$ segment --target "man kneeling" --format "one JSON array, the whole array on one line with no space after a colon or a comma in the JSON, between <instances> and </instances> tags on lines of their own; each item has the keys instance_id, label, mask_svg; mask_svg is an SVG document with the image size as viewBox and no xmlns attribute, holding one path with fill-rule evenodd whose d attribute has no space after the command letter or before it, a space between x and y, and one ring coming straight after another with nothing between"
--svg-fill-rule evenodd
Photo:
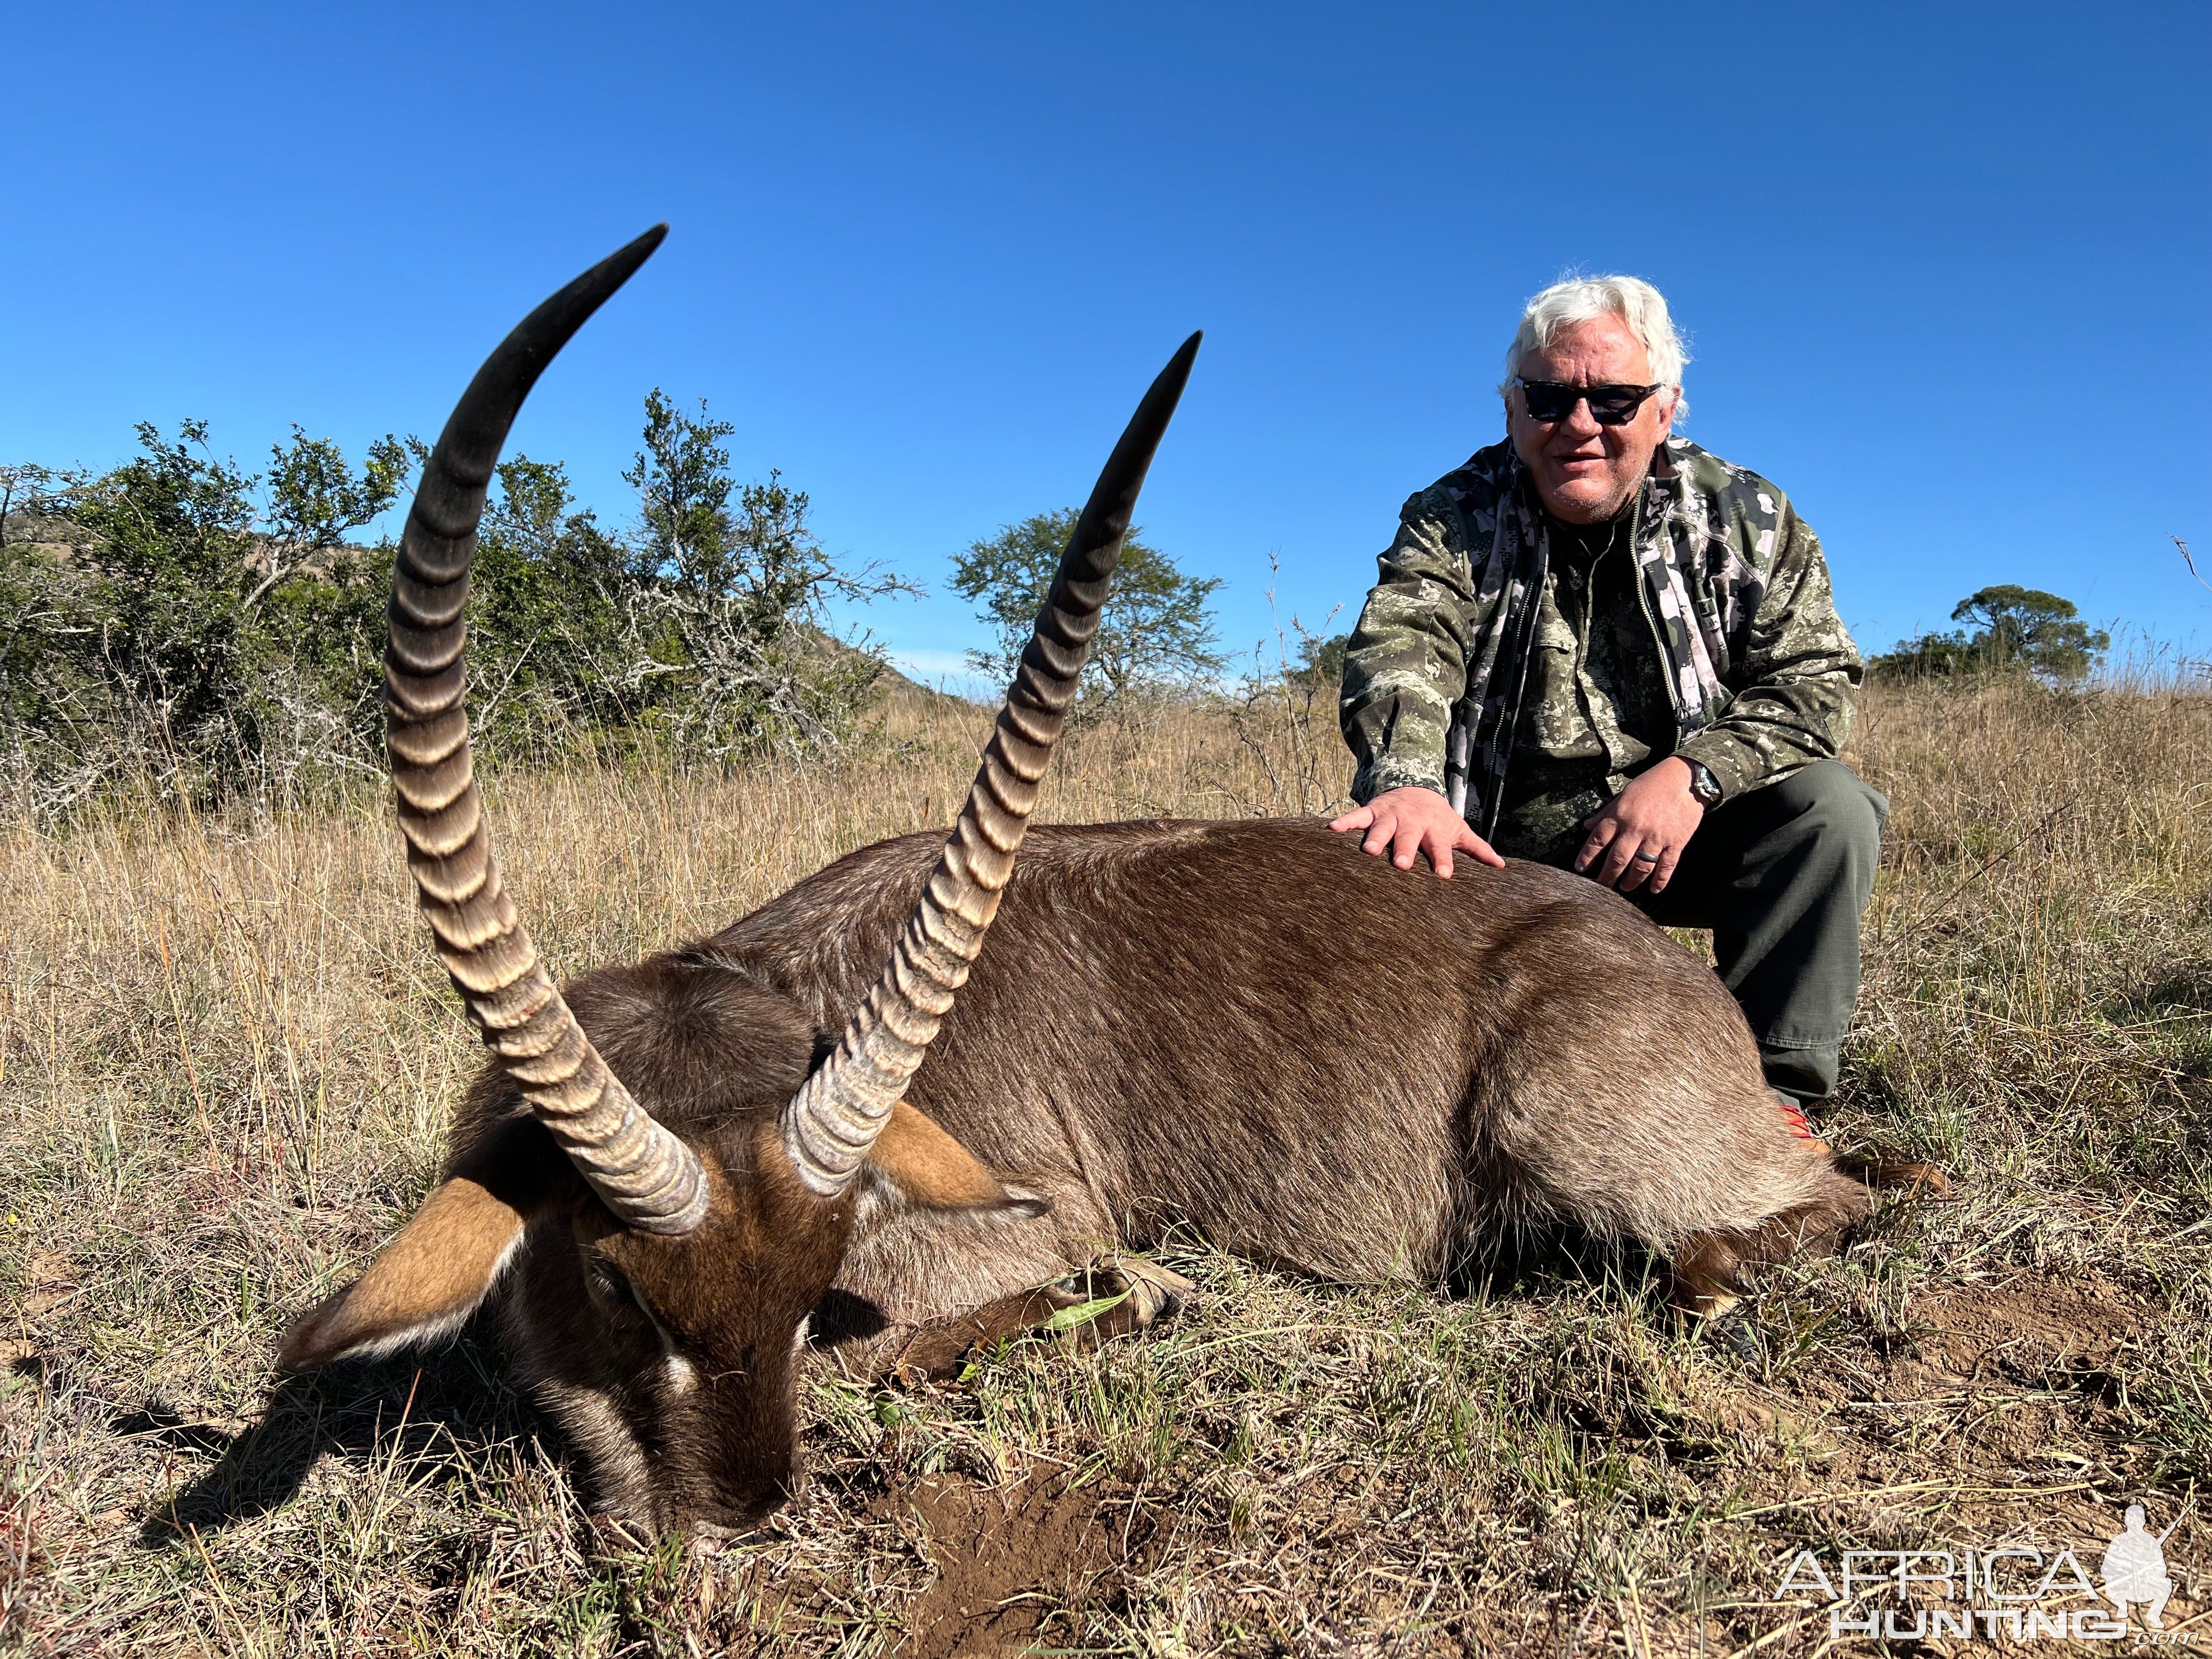
<instances>
[{"instance_id":1,"label":"man kneeling","mask_svg":"<svg viewBox=\"0 0 2212 1659\"><path fill-rule=\"evenodd\" d=\"M1776 486L1674 435L1684 356L1663 298L1646 283L1618 276L1559 283L1529 301L1509 353L1503 395L1509 434L1408 501L1347 649L1340 715L1361 805L1333 824L1408 870L1422 854L1446 878L1457 854L1496 865L1503 854L1572 867L1625 894L1662 924L1711 927L1719 970L1747 1014L1771 1085L1800 1103L1831 1094L1859 981L1859 921L1870 893L1887 801L1837 758L1852 718L1863 664L1836 611L1820 542Z\"/></svg>"}]
</instances>

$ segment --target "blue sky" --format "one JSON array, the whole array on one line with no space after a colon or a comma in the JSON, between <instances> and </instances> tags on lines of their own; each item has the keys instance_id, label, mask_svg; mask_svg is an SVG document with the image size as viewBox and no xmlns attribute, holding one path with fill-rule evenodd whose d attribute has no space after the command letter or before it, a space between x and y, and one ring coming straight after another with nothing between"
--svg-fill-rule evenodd
<instances>
[{"instance_id":1,"label":"blue sky","mask_svg":"<svg viewBox=\"0 0 2212 1659\"><path fill-rule=\"evenodd\" d=\"M206 416L217 447L258 462L295 421L358 452L386 429L433 434L482 354L543 294L655 219L672 222L668 245L541 383L509 449L567 462L584 498L620 521L643 392L656 385L737 423L736 467L808 489L824 542L929 583L932 598L874 606L866 622L924 671L951 666L981 630L946 582L951 553L1011 519L1079 500L1143 385L1191 327L1208 343L1143 503L1149 538L1194 570L1220 576L1224 639L1246 649L1269 631L1270 555L1280 617L1348 624L1406 496L1499 434L1498 361L1522 299L1569 266L1639 273L1664 289L1692 337L1689 435L1781 483L1826 541L1846 617L1871 649L1944 619L1955 599L1992 580L2051 587L2099 618L2201 647L2212 612L2167 538L2211 551L2212 282L2212 7L2174 4L1227 7L1122 4L744 7L19 7L9 17L9 106L0 125L12 210L0 264L0 459L107 465L130 450L133 422Z\"/></svg>"}]
</instances>

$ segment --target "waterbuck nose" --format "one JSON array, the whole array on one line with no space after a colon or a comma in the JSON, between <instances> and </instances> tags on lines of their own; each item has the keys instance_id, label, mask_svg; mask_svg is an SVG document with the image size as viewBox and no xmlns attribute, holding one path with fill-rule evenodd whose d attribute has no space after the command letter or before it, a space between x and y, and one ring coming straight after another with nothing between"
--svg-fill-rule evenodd
<instances>
[{"instance_id":1,"label":"waterbuck nose","mask_svg":"<svg viewBox=\"0 0 2212 1659\"><path fill-rule=\"evenodd\" d=\"M702 1504L692 1519L693 1530L699 1537L720 1540L734 1540L755 1530L803 1487L803 1479L794 1476L790 1480L765 1480L743 1492L722 1491L717 1502Z\"/></svg>"},{"instance_id":2,"label":"waterbuck nose","mask_svg":"<svg viewBox=\"0 0 2212 1659\"><path fill-rule=\"evenodd\" d=\"M728 1520L709 1518L706 1514L693 1520L692 1529L695 1537L720 1543L741 1541L757 1530L763 1516L744 1524L734 1524L734 1511L717 1510L714 1515L732 1518Z\"/></svg>"},{"instance_id":3,"label":"waterbuck nose","mask_svg":"<svg viewBox=\"0 0 2212 1659\"><path fill-rule=\"evenodd\" d=\"M768 1467L744 1471L727 1471L714 1484L712 1496L700 1502L692 1519L695 1530L702 1537L728 1539L752 1531L805 1489L805 1468L794 1446L788 1460L775 1460Z\"/></svg>"}]
</instances>

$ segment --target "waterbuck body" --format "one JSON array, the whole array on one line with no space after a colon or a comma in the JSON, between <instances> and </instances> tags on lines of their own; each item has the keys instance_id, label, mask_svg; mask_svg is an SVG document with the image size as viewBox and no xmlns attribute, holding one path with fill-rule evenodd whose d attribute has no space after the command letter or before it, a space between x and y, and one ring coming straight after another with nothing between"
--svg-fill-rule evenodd
<instances>
[{"instance_id":1,"label":"waterbuck body","mask_svg":"<svg viewBox=\"0 0 2212 1659\"><path fill-rule=\"evenodd\" d=\"M1118 1244L1144 1249L1181 1225L1221 1248L1331 1279L1438 1278L1510 1217L1555 1218L1668 1254L1694 1233L1747 1229L1793 1206L1855 1194L1814 1145L1796 1137L1767 1087L1741 1013L1711 972L1616 895L1546 866L1472 868L1445 883L1369 856L1317 821L1237 821L1035 828L981 961L906 1097L1009 1184L1051 1200L1048 1214L953 1225L915 1212L855 1231L838 1283L899 1322L931 1319L1040 1282ZM702 981L721 973L775 987L822 1032L840 1030L907 914L936 850L935 837L911 836L869 848L834 865L681 958Z\"/></svg>"},{"instance_id":2,"label":"waterbuck body","mask_svg":"<svg viewBox=\"0 0 2212 1659\"><path fill-rule=\"evenodd\" d=\"M799 1481L793 1370L809 1332L927 1360L1079 1302L1108 1304L1103 1329L1139 1326L1172 1304L1174 1276L1131 1255L1180 1227L1220 1247L1333 1279L1440 1278L1515 1218L1553 1218L1646 1247L1670 1263L1682 1303L1708 1313L1732 1297L1737 1267L1848 1224L1868 1200L1766 1089L1744 1019L1718 980L1613 893L1545 866L1463 867L1451 882L1398 870L1312 822L1133 823L1024 831L1145 475L1197 350L1194 336L1149 390L1085 508L951 837L908 836L858 851L696 945L554 986L501 883L473 781L464 699L467 575L487 480L522 396L564 340L653 252L656 231L588 272L527 318L478 373L428 461L396 568L389 653L390 749L410 871L448 974L495 1057L456 1115L445 1178L363 1276L293 1322L279 1362L303 1367L438 1338L494 1296L524 1378L586 1459L599 1502L647 1531L751 1525Z\"/></svg>"}]
</instances>

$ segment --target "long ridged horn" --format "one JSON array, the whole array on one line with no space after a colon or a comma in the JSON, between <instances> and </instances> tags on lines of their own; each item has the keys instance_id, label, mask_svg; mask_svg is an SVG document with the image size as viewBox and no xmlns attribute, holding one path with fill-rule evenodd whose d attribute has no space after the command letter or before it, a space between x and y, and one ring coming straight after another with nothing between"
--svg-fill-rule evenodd
<instances>
[{"instance_id":1,"label":"long ridged horn","mask_svg":"<svg viewBox=\"0 0 2212 1659\"><path fill-rule=\"evenodd\" d=\"M835 1197L850 1182L885 1125L970 971L995 912L1081 674L1146 471L1185 386L1202 336L1194 332L1152 383L1106 465L1070 538L966 800L920 901L880 977L852 1017L834 1054L807 1079L785 1110L785 1144L803 1181L818 1194Z\"/></svg>"},{"instance_id":2,"label":"long ridged horn","mask_svg":"<svg viewBox=\"0 0 2212 1659\"><path fill-rule=\"evenodd\" d=\"M640 1108L593 1048L546 970L499 878L474 777L465 699L465 610L471 566L489 485L511 424L539 374L600 304L623 285L665 239L665 225L654 228L568 285L532 312L486 360L455 408L428 463L407 520L395 566L386 659L387 744L410 867L445 966L489 1048L608 1209L629 1226L665 1235L690 1231L705 1215L707 1188L696 1155Z\"/></svg>"}]
</instances>

